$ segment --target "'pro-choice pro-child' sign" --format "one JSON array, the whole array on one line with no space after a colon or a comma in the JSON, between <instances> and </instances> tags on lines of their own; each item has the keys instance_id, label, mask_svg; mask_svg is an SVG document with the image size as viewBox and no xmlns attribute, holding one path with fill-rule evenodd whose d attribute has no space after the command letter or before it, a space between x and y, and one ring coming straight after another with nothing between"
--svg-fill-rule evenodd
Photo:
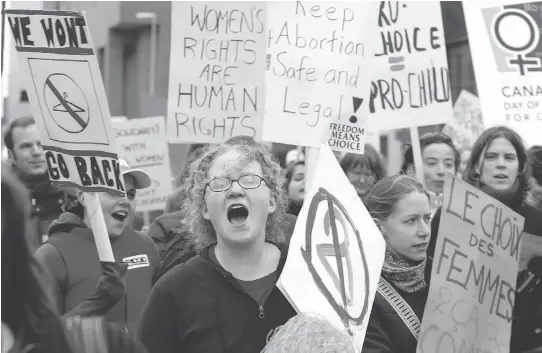
<instances>
[{"instance_id":1,"label":"'pro-choice pro-child' sign","mask_svg":"<svg viewBox=\"0 0 542 353\"><path fill-rule=\"evenodd\" d=\"M234 136L247 135L261 140L262 121L265 105L264 85L265 69L265 2L192 2L180 1L172 3L172 24L167 123L169 142L220 143Z\"/></svg>"},{"instance_id":2,"label":"'pro-choice pro-child' sign","mask_svg":"<svg viewBox=\"0 0 542 353\"><path fill-rule=\"evenodd\" d=\"M167 199L172 191L172 180L165 126L165 121L164 117L148 117L150 118L135 119L118 122L113 124L119 157L126 160L130 168L135 168L144 170L150 176L152 183L150 187L142 190L138 190L136 199L138 211L145 211L164 210Z\"/></svg>"},{"instance_id":3,"label":"'pro-choice pro-child' sign","mask_svg":"<svg viewBox=\"0 0 542 353\"><path fill-rule=\"evenodd\" d=\"M377 26L379 31L373 38L377 42L372 67L373 73L370 95L365 107L369 113L368 128L373 131L439 124L449 121L452 116L452 106L446 49L440 3L435 1L427 2L380 1L378 10L374 13L372 25Z\"/></svg>"},{"instance_id":4,"label":"'pro-choice pro-child' sign","mask_svg":"<svg viewBox=\"0 0 542 353\"><path fill-rule=\"evenodd\" d=\"M266 112L264 123L263 140L318 148L324 140L335 150L357 153L363 153L365 138L366 116L361 113L369 101L363 98L368 95L375 27L370 15L377 8L375 3L368 1L328 3L296 2L271 2L267 6L268 31L266 41L268 48L266 82Z\"/></svg>"},{"instance_id":5,"label":"'pro-choice pro-child' sign","mask_svg":"<svg viewBox=\"0 0 542 353\"><path fill-rule=\"evenodd\" d=\"M457 178L448 175L445 183L444 198L433 263L430 287L417 348L417 353L494 352L509 352L514 302L524 218L490 196Z\"/></svg>"},{"instance_id":6,"label":"'pro-choice pro-child' sign","mask_svg":"<svg viewBox=\"0 0 542 353\"><path fill-rule=\"evenodd\" d=\"M105 191L121 195L125 194L124 184L117 158L115 140L112 131L110 114L101 76L84 13L74 11L18 10L6 10L7 21L15 42L15 49L24 69L23 74L27 81L28 94L46 157L51 182L59 186L74 186L86 192Z\"/></svg>"},{"instance_id":7,"label":"'pro-choice pro-child' sign","mask_svg":"<svg viewBox=\"0 0 542 353\"><path fill-rule=\"evenodd\" d=\"M338 328L348 332L360 352L362 347L370 314L384 259L385 245L383 237L351 184L345 175L331 149L326 145L321 146L310 189L306 196L304 205L299 215L289 248L288 259L279 280L279 287L298 312L315 313L322 315Z\"/></svg>"},{"instance_id":8,"label":"'pro-choice pro-child' sign","mask_svg":"<svg viewBox=\"0 0 542 353\"><path fill-rule=\"evenodd\" d=\"M541 144L542 120L542 1L519 1L486 2L464 1L463 5L476 80L486 127L506 125L518 132L529 145Z\"/></svg>"}]
</instances>

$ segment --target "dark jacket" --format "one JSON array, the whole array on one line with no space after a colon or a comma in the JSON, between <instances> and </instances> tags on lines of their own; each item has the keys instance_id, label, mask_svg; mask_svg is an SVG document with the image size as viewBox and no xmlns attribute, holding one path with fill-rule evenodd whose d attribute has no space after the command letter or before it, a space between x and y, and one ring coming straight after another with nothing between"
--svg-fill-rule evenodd
<instances>
[{"instance_id":1,"label":"dark jacket","mask_svg":"<svg viewBox=\"0 0 542 353\"><path fill-rule=\"evenodd\" d=\"M163 262L166 252L166 248L172 237L173 233L170 233L170 230L175 227L179 227L181 225L180 223L183 217L183 211L177 211L176 212L168 213L162 215L156 218L152 224L151 224L147 234L149 235L156 245L158 249L160 257Z\"/></svg>"},{"instance_id":2,"label":"dark jacket","mask_svg":"<svg viewBox=\"0 0 542 353\"><path fill-rule=\"evenodd\" d=\"M138 332L138 337L150 353L259 353L266 344L266 338L271 330L287 322L296 313L279 289L275 286L263 307L264 318L260 318L259 306L240 286L234 278L220 266L210 260L209 253L210 245L197 256L187 262L172 269L160 279L153 289L143 312ZM278 271L282 270L286 257L287 249L283 249Z\"/></svg>"},{"instance_id":3,"label":"dark jacket","mask_svg":"<svg viewBox=\"0 0 542 353\"><path fill-rule=\"evenodd\" d=\"M178 265L186 262L193 257L197 255L196 245L191 242L191 237L188 235L189 231L186 225L179 223L183 216L181 211L163 215L160 223L163 227L164 231L167 229L167 236L161 238L167 240L164 256L162 257L163 273L164 274L174 267ZM297 218L296 216L289 214L285 214L282 225L286 239L286 244L288 245L293 234ZM153 236L157 238L158 231L155 231ZM152 236L149 229L149 235ZM170 228L166 228L168 225Z\"/></svg>"},{"instance_id":4,"label":"dark jacket","mask_svg":"<svg viewBox=\"0 0 542 353\"><path fill-rule=\"evenodd\" d=\"M102 268L98 256L92 231L84 225L80 218L70 213L65 213L60 216L59 220L51 225L48 241L37 250L36 257L52 278L48 283L56 299L58 309L60 313L64 314L71 311L87 298L94 294L99 279L102 275ZM127 273L124 277L125 285L125 296L109 312L106 316L106 321L126 326L131 333L135 332L143 307L152 287L155 278L159 276L161 269L160 260L155 246L149 237L130 228L126 227L120 236L111 240L111 244L116 261L123 262L130 262Z\"/></svg>"},{"instance_id":5,"label":"dark jacket","mask_svg":"<svg viewBox=\"0 0 542 353\"><path fill-rule=\"evenodd\" d=\"M12 166L12 171L25 186L29 192L32 207L31 214L31 220L33 228L36 232L32 238L33 245L37 247L43 243L47 236L50 224L59 217L62 212L62 206L64 198L64 192L51 185L49 177L47 173L40 176L30 176L25 174L15 166Z\"/></svg>"},{"instance_id":6,"label":"dark jacket","mask_svg":"<svg viewBox=\"0 0 542 353\"><path fill-rule=\"evenodd\" d=\"M376 293L367 328L365 340L363 346L362 353L416 353L417 340L396 311L380 293ZM388 282L396 291L410 306L418 318L421 323L428 295L431 270L431 261L428 261L425 272L427 287L419 292L411 293L404 292L398 288L390 281Z\"/></svg>"}]
</instances>

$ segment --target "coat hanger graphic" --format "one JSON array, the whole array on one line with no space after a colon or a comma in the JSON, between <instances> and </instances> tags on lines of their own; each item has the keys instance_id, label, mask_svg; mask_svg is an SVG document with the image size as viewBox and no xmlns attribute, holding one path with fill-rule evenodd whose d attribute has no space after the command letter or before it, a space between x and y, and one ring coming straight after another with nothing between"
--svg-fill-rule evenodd
<instances>
[{"instance_id":1,"label":"coat hanger graphic","mask_svg":"<svg viewBox=\"0 0 542 353\"><path fill-rule=\"evenodd\" d=\"M63 100L65 104L70 106L74 113L81 113L86 111L84 109L69 101L67 99L68 95L65 91L63 95ZM60 112L68 112L65 108L62 102L53 107L53 111Z\"/></svg>"}]
</instances>

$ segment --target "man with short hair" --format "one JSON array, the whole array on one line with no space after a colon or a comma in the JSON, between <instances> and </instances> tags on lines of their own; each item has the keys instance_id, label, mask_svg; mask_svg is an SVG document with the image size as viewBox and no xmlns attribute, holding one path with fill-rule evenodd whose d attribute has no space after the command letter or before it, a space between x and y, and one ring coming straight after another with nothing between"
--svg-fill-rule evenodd
<instances>
[{"instance_id":1,"label":"man with short hair","mask_svg":"<svg viewBox=\"0 0 542 353\"><path fill-rule=\"evenodd\" d=\"M130 220L135 212L137 190L151 186L151 179L144 171L130 168L124 161L119 161L125 185L126 197L117 196L104 192L97 193L116 262L123 262L128 264L126 275L121 271L109 273L100 261L90 223L90 216L87 207L86 194L73 188L66 191L65 212L51 225L47 242L40 247L36 253L36 258L52 277L47 283L48 289L56 299L57 308L62 315L70 315L74 312L79 313L82 306L94 310L84 310L86 316L105 316L108 322L121 325L131 333L135 332L143 307L153 285L161 273L161 263L157 248L150 237L133 229L130 225ZM101 276L119 279L123 276L124 288L112 288L104 284Z\"/></svg>"},{"instance_id":2,"label":"man with short hair","mask_svg":"<svg viewBox=\"0 0 542 353\"><path fill-rule=\"evenodd\" d=\"M61 207L63 200L63 192L52 185L47 172L47 165L44 151L40 142L40 138L36 124L32 117L22 117L14 120L9 123L4 136L4 142L8 152L8 161L11 165L12 171L21 181L29 191L31 199L32 209L31 215L36 233L33 240L35 245L40 245L46 238L49 225L62 213Z\"/></svg>"}]
</instances>

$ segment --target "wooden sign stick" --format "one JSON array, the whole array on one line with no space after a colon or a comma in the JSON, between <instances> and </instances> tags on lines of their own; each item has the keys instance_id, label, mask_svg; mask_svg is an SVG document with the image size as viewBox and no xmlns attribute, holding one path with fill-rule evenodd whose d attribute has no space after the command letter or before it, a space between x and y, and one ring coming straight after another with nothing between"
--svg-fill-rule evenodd
<instances>
[{"instance_id":1,"label":"wooden sign stick","mask_svg":"<svg viewBox=\"0 0 542 353\"><path fill-rule=\"evenodd\" d=\"M88 193L84 192L84 197L90 224L94 237L99 258L101 262L115 262L115 260L103 214L97 193Z\"/></svg>"},{"instance_id":2,"label":"wooden sign stick","mask_svg":"<svg viewBox=\"0 0 542 353\"><path fill-rule=\"evenodd\" d=\"M414 163L415 170L417 179L425 186L423 168L422 154L421 151L420 140L418 131L418 127L411 127L410 130L413 151Z\"/></svg>"}]
</instances>

